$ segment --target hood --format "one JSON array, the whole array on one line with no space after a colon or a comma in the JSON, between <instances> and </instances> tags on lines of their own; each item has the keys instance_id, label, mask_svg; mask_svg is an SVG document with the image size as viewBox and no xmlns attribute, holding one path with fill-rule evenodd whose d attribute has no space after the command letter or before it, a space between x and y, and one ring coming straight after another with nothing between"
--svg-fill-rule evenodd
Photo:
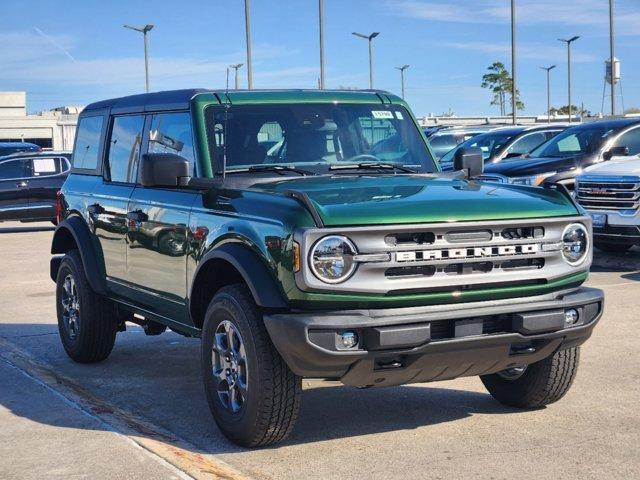
<instances>
[{"instance_id":1,"label":"hood","mask_svg":"<svg viewBox=\"0 0 640 480\"><path fill-rule=\"evenodd\" d=\"M591 175L598 176L604 175L609 176L632 176L636 177L640 176L640 156L634 157L615 157L608 161L598 163L590 166L584 169L584 175L591 176Z\"/></svg>"},{"instance_id":2,"label":"hood","mask_svg":"<svg viewBox=\"0 0 640 480\"><path fill-rule=\"evenodd\" d=\"M554 190L510 185L500 185L435 176L407 175L374 175L345 176L341 175L299 178L255 185L254 190L283 194L289 190L303 191L307 194L326 226L376 225L514 219L574 215L579 212L568 199Z\"/></svg>"},{"instance_id":3,"label":"hood","mask_svg":"<svg viewBox=\"0 0 640 480\"><path fill-rule=\"evenodd\" d=\"M591 156L587 155L578 155L580 156L558 157L560 158L552 157L526 158L511 160L485 165L485 173L501 174L510 177L532 176L550 172L557 172L569 170L576 168L588 162Z\"/></svg>"}]
</instances>

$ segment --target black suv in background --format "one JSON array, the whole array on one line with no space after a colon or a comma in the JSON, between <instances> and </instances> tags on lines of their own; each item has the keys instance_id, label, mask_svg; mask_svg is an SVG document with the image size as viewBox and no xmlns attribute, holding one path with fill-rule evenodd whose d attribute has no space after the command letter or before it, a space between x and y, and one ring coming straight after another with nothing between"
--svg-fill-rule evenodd
<instances>
[{"instance_id":1,"label":"black suv in background","mask_svg":"<svg viewBox=\"0 0 640 480\"><path fill-rule=\"evenodd\" d=\"M527 154L551 138L563 131L567 127L562 124L545 124L547 125L501 127L469 139L444 155L440 160L441 165L444 171L452 170L455 156L460 149L480 148L486 164L498 162Z\"/></svg>"},{"instance_id":2,"label":"black suv in background","mask_svg":"<svg viewBox=\"0 0 640 480\"><path fill-rule=\"evenodd\" d=\"M580 174L583 168L595 163L608 160L615 156L636 155L640 153L640 118L621 118L585 123L569 128L538 147L529 154L519 158L510 159L510 161L487 165L482 179L524 185L539 185L545 181L564 184L569 190L573 190L576 176Z\"/></svg>"},{"instance_id":3,"label":"black suv in background","mask_svg":"<svg viewBox=\"0 0 640 480\"><path fill-rule=\"evenodd\" d=\"M9 155L14 153L23 152L38 152L42 150L41 147L35 144L26 142L0 142L0 157Z\"/></svg>"},{"instance_id":4,"label":"black suv in background","mask_svg":"<svg viewBox=\"0 0 640 480\"><path fill-rule=\"evenodd\" d=\"M22 152L11 155L0 157L0 221L56 221L56 196L67 176L70 169L70 153L62 152Z\"/></svg>"}]
</instances>

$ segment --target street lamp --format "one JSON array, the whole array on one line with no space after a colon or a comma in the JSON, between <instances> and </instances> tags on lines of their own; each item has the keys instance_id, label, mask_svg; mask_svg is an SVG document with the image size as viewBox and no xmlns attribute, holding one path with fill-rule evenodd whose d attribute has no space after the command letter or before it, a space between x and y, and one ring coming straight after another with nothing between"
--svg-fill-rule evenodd
<instances>
[{"instance_id":1,"label":"street lamp","mask_svg":"<svg viewBox=\"0 0 640 480\"><path fill-rule=\"evenodd\" d=\"M611 97L611 115L614 116L616 107L615 102L615 79L614 77L615 73L614 40L614 0L609 0L609 12L610 34L610 75Z\"/></svg>"},{"instance_id":2,"label":"street lamp","mask_svg":"<svg viewBox=\"0 0 640 480\"><path fill-rule=\"evenodd\" d=\"M241 63L237 64L235 64L229 65L229 68L231 68L235 70L235 89L237 90L239 89L239 85L238 70L244 65Z\"/></svg>"},{"instance_id":3,"label":"street lamp","mask_svg":"<svg viewBox=\"0 0 640 480\"><path fill-rule=\"evenodd\" d=\"M253 89L252 70L251 38L250 17L250 0L244 0L245 14L245 22L246 44L247 68L247 84L249 90Z\"/></svg>"},{"instance_id":4,"label":"street lamp","mask_svg":"<svg viewBox=\"0 0 640 480\"><path fill-rule=\"evenodd\" d=\"M551 123L551 115L550 88L550 71L555 68L556 68L556 64L548 67L539 67L542 69L546 71L547 81L547 107L548 123Z\"/></svg>"},{"instance_id":5,"label":"street lamp","mask_svg":"<svg viewBox=\"0 0 640 480\"><path fill-rule=\"evenodd\" d=\"M124 28L130 29L136 31L143 33L144 41L144 50L145 72L145 78L146 92L149 93L149 78L148 55L148 41L147 36L148 32L154 28L154 24L148 24L143 27L136 27L128 25L124 25Z\"/></svg>"},{"instance_id":6,"label":"street lamp","mask_svg":"<svg viewBox=\"0 0 640 480\"><path fill-rule=\"evenodd\" d=\"M372 40L378 36L381 32L374 32L369 35L361 34L363 33L352 32L352 34L358 37L368 40L369 54L369 88L373 90L373 59Z\"/></svg>"},{"instance_id":7,"label":"street lamp","mask_svg":"<svg viewBox=\"0 0 640 480\"><path fill-rule=\"evenodd\" d=\"M571 88L571 44L575 41L581 37L579 36L575 36L568 39L558 39L558 40L567 44L568 71L568 105L569 125L572 121Z\"/></svg>"},{"instance_id":8,"label":"street lamp","mask_svg":"<svg viewBox=\"0 0 640 480\"><path fill-rule=\"evenodd\" d=\"M318 0L319 14L319 41L320 63L320 72L319 89L325 89L325 70L324 47L324 4L323 0Z\"/></svg>"},{"instance_id":9,"label":"street lamp","mask_svg":"<svg viewBox=\"0 0 640 480\"><path fill-rule=\"evenodd\" d=\"M516 95L517 91L516 72L516 51L515 16L515 0L511 0L511 41L512 79L511 99L512 101L512 123L515 125L517 122L517 100Z\"/></svg>"},{"instance_id":10,"label":"street lamp","mask_svg":"<svg viewBox=\"0 0 640 480\"><path fill-rule=\"evenodd\" d=\"M406 69L410 67L411 66L407 64L402 66L396 67L395 68L399 70L401 75L401 95L404 100L405 97L405 80L404 73Z\"/></svg>"}]
</instances>

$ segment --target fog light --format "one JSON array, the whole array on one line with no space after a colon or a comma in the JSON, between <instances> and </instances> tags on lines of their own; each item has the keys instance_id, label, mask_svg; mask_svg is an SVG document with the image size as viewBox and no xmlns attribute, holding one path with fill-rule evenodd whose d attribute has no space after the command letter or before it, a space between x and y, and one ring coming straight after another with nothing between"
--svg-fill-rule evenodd
<instances>
[{"instance_id":1,"label":"fog light","mask_svg":"<svg viewBox=\"0 0 640 480\"><path fill-rule=\"evenodd\" d=\"M565 326L570 326L576 324L579 318L579 314L577 310L572 308L568 309L566 309L564 313L565 317Z\"/></svg>"},{"instance_id":2,"label":"fog light","mask_svg":"<svg viewBox=\"0 0 640 480\"><path fill-rule=\"evenodd\" d=\"M341 334L341 347L349 349L355 347L358 343L359 339L357 333L353 331L346 331Z\"/></svg>"}]
</instances>

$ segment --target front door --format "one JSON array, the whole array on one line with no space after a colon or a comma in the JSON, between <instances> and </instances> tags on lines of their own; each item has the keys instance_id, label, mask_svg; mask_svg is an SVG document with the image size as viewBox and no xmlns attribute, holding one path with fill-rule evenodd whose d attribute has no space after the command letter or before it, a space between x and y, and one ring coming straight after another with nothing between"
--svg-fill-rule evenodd
<instances>
[{"instance_id":1,"label":"front door","mask_svg":"<svg viewBox=\"0 0 640 480\"><path fill-rule=\"evenodd\" d=\"M188 227L191 208L198 194L192 190L161 188L147 188L137 185L128 203L128 216L127 281L135 288L137 296L136 301L142 303L152 312L186 324L190 324L186 303L186 268L188 249ZM190 160L192 175L195 163L190 116L187 112L156 113L147 120L148 130L145 136L149 153L175 153Z\"/></svg>"},{"instance_id":2,"label":"front door","mask_svg":"<svg viewBox=\"0 0 640 480\"><path fill-rule=\"evenodd\" d=\"M29 181L27 177L26 166L26 162L22 159L13 159L0 162L0 221L15 220L19 220L28 216L29 202Z\"/></svg>"}]
</instances>

